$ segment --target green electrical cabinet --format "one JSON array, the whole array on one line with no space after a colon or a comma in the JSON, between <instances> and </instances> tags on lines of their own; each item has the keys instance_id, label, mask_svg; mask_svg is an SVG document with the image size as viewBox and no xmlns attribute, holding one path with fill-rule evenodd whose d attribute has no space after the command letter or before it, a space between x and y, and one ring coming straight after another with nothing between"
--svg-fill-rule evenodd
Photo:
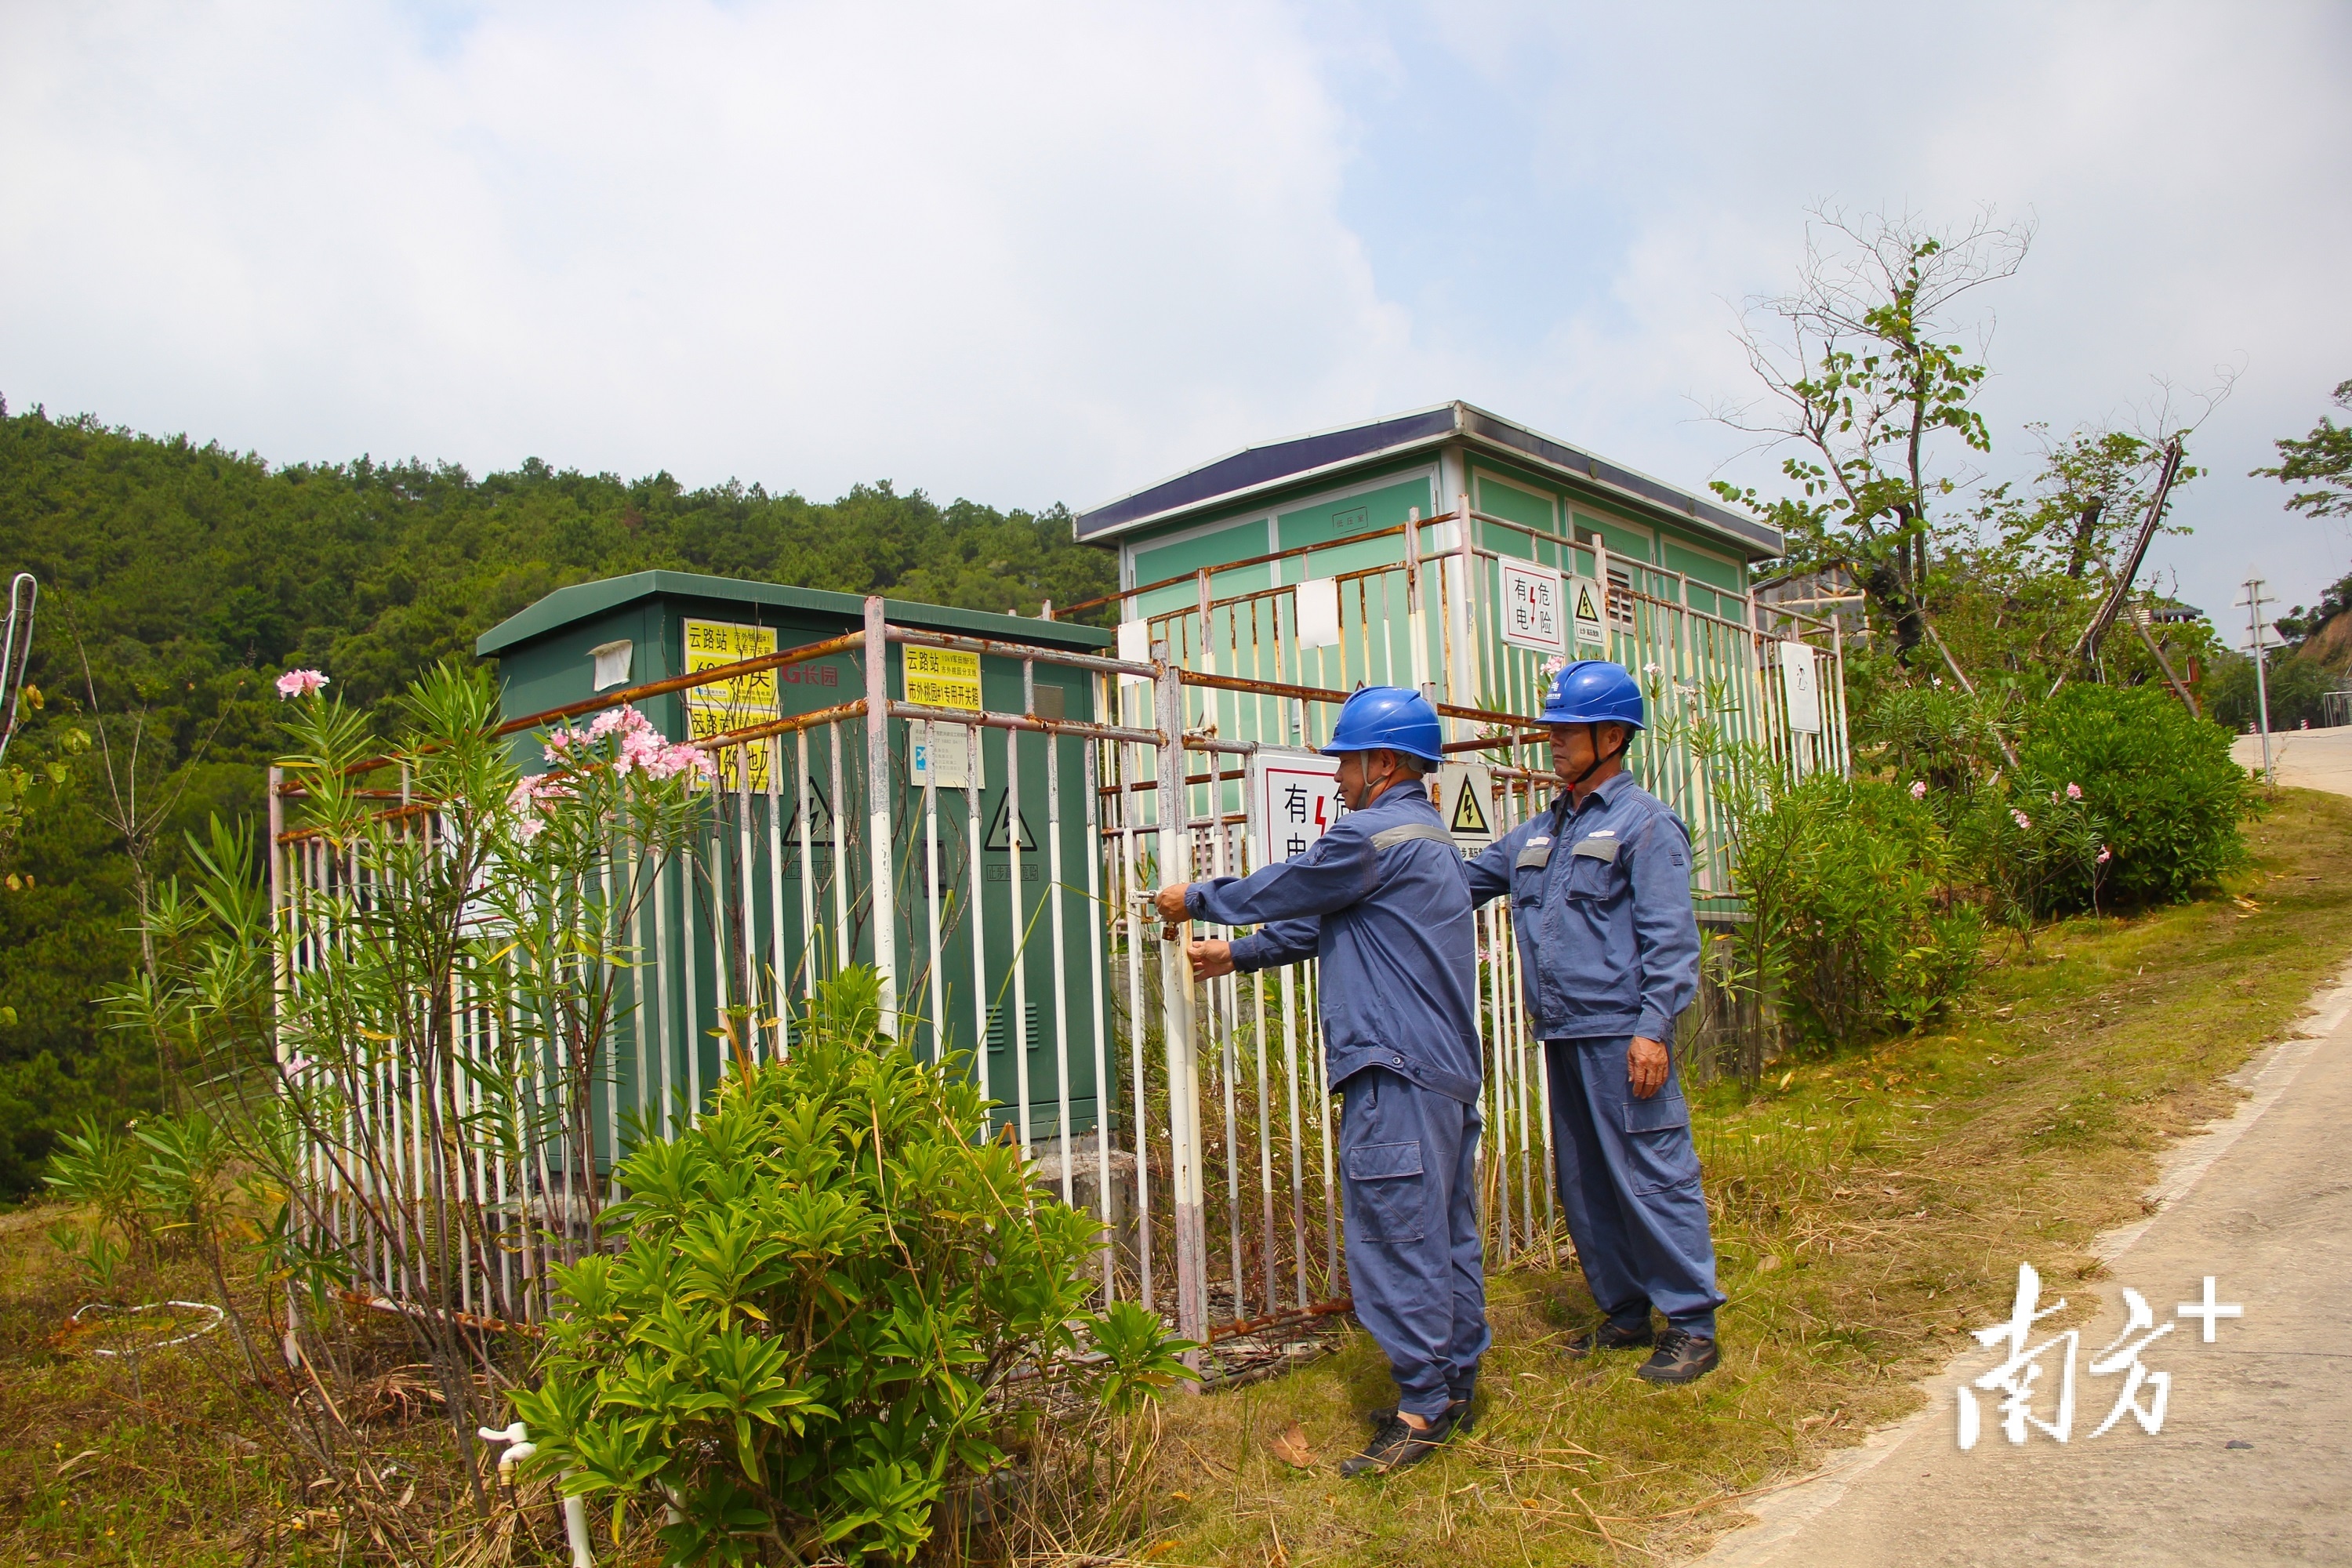
<instances>
[{"instance_id":1,"label":"green electrical cabinet","mask_svg":"<svg viewBox=\"0 0 2352 1568\"><path fill-rule=\"evenodd\" d=\"M789 1021L811 985L845 963L874 963L876 905L893 923L902 1032L926 1057L959 1052L998 1105L996 1121L1042 1146L1060 1134L1066 1077L1070 1135L1094 1129L1101 1093L1118 1089L1113 1071L1097 1082L1098 986L1108 921L1088 898L1091 834L1083 739L978 727L980 788L971 790L965 726L890 721L890 888L871 898L866 720L854 714L724 751L704 839L657 876L633 932L628 1017L615 1034L597 1120L623 1144L626 1124L703 1103L734 1053L788 1048ZM561 588L481 637L477 654L497 659L506 718L526 718L721 664L821 642L865 628L863 599L840 593L667 571L651 571ZM852 647L746 679L643 696L635 705L669 739L732 733L854 702L866 695L866 652ZM979 701L989 713L1093 720L1095 679L1083 669L992 652L978 657ZM891 626L1061 653L1106 653L1112 634L1091 626L887 600ZM517 759L528 772L546 767L538 726L516 733ZM890 697L906 700L907 645L893 645L886 662ZM1018 762L1018 791L1008 787L1008 762Z\"/></svg>"}]
</instances>

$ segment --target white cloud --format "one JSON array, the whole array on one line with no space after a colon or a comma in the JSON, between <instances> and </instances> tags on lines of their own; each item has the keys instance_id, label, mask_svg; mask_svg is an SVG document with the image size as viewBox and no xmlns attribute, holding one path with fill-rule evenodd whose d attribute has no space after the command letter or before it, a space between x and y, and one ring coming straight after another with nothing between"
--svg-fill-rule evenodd
<instances>
[{"instance_id":1,"label":"white cloud","mask_svg":"<svg viewBox=\"0 0 2352 1568\"><path fill-rule=\"evenodd\" d=\"M1821 196L1956 218L1988 200L2041 225L2025 273L1990 296L2001 317L1987 403L2007 462L2029 450L2022 425L2108 417L2147 394L2151 374L2195 386L2229 363L2246 374L2200 443L2210 468L2181 509L2200 534L2158 552L2210 610L2250 552L2305 595L2342 570L2344 531L2281 516L2277 486L2237 477L2312 421L2352 362L2352 300L2338 280L2352 243L2352 15L2332 5L1640 7L1503 0L1410 10L1354 3L843 7L773 1L488 5L92 3L0 10L0 387L11 399L256 447L277 458L424 455L488 468L520 459L763 481L822 495L877 476L1008 504L1097 500L1248 441L1463 395L1693 485L1738 447L1694 405L1746 390L1726 302L1790 281L1806 203Z\"/></svg>"},{"instance_id":2,"label":"white cloud","mask_svg":"<svg viewBox=\"0 0 2352 1568\"><path fill-rule=\"evenodd\" d=\"M2215 384L2217 367L2242 368L2235 394L2200 434L2199 458L2212 472L2188 489L2176 514L2198 534L2160 543L2154 557L2199 604L2223 612L2250 556L2306 596L2350 565L2344 529L2283 514L2275 482L2242 477L2271 456L2270 439L2308 428L2336 382L2352 374L2352 297L2339 283L2352 224L2341 194L2352 181L2352 14L2326 5L1889 8L1882 5L1574 7L1500 1L1431 7L1432 28L1479 90L1508 98L1531 133L1509 172L1521 199L1550 203L1563 256L1594 229L1614 237L1595 267L1536 310L1542 351L1495 366L1496 403L1659 472L1696 484L1739 445L1693 408L1752 390L1727 337L1728 300L1787 288L1799 255L1802 208L1820 198L1958 221L1985 202L2039 226L2023 273L1983 295L1999 318L1984 406L1996 429L1995 474L2031 465L2026 424L2126 419L2163 377L2186 389ZM1769 482L1769 464L1748 459L1727 472Z\"/></svg>"},{"instance_id":3,"label":"white cloud","mask_svg":"<svg viewBox=\"0 0 2352 1568\"><path fill-rule=\"evenodd\" d=\"M1346 136L1306 47L1279 16L1251 9L669 5L494 7L452 38L428 39L383 9L246 5L12 16L0 71L0 186L15 216L0 247L0 390L156 428L185 427L288 458L410 450L487 466L521 458L834 489L880 475L1012 502L1087 498L1242 426L1279 429L1309 421L1402 338L1358 241L1334 216Z\"/></svg>"}]
</instances>

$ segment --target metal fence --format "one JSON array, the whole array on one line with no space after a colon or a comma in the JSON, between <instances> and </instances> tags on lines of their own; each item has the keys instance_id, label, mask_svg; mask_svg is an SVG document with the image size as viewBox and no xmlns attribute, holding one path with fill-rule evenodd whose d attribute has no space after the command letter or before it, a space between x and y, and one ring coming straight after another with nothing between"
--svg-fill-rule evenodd
<instances>
[{"instance_id":1,"label":"metal fence","mask_svg":"<svg viewBox=\"0 0 2352 1568\"><path fill-rule=\"evenodd\" d=\"M434 1299L488 1320L528 1321L549 1313L548 1269L584 1248L613 1165L635 1140L699 1110L726 1075L792 1050L792 1021L820 979L855 963L876 965L890 1029L929 1059L957 1052L993 1107L976 1134L1017 1143L1037 1184L1101 1221L1100 1295L1148 1302L1190 1337L1208 1342L1334 1309L1347 1299L1331 1088L1325 1076L1314 964L1194 984L1180 942L1164 940L1143 899L1165 879L1249 872L1294 849L1267 817L1269 771L1309 766L1347 687L1259 675L1381 676L1378 616L1353 621L1356 652L1322 664L1283 654L1279 590L1170 620L1149 660L1106 658L894 626L870 599L864 631L661 684L666 690L849 652L864 694L833 707L738 726L698 742L718 764L694 841L655 863L615 855L575 912L608 937L616 1005L598 1038L568 1043L530 1025L514 1001L529 976L488 977L446 997L446 1058L392 1060L350 1107L350 1144L369 1155L313 1159L325 1231L346 1238L361 1292L397 1304ZM1479 1164L1490 1266L1559 1255L1541 1048L1527 1028L1507 900L1477 915L1486 1130ZM285 825L283 790L273 784L271 896L293 943L280 986L298 988L331 952L336 910L366 892L315 833ZM1492 758L1475 777L1496 833L1545 806L1550 787L1540 748L1509 713L1449 703L1458 752ZM918 705L891 693L892 646L1019 661L1023 712ZM1760 646L1763 634L1634 593L1627 637L1640 650ZM397 1191L418 1218L390 1243L331 1216ZM433 806L394 808L418 836L436 832ZM1524 674L1497 657L1496 690L1517 691ZM1367 605L1393 574L1358 578ZM1705 799L1703 776L1680 780L1683 800Z\"/></svg>"},{"instance_id":2,"label":"metal fence","mask_svg":"<svg viewBox=\"0 0 2352 1568\"><path fill-rule=\"evenodd\" d=\"M1363 683L1411 686L1429 693L1458 740L1517 727L1540 710L1549 660L1579 652L1623 663L1643 682L1652 722L1627 756L1638 780L1684 818L1695 838L1695 891L1704 897L1731 897L1730 828L1714 757L1744 747L1795 775L1850 769L1843 700L1843 640L1839 621L1803 616L1609 550L1595 537L1573 542L1469 507L1465 497L1454 514L1344 540L1296 547L1236 564L1255 575L1322 574L1218 595L1215 580L1236 567L1202 567L1192 574L1193 601L1179 606L1163 603L1181 579L1127 590L1123 603L1163 602L1138 617L1148 639L1190 673L1343 690ZM1555 654L1506 636L1505 565L1521 560L1604 584L1603 642ZM1228 737L1314 745L1308 710L1245 689L1224 690L1204 721ZM1807 647L1817 684L1818 729L1792 728L1782 660ZM1336 618L1302 613L1301 591L1337 600Z\"/></svg>"}]
</instances>

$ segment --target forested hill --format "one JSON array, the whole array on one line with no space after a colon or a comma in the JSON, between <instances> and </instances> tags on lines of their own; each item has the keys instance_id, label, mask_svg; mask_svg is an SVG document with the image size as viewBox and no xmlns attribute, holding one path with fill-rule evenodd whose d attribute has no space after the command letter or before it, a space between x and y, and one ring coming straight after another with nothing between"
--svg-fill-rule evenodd
<instances>
[{"instance_id":1,"label":"forested hill","mask_svg":"<svg viewBox=\"0 0 2352 1568\"><path fill-rule=\"evenodd\" d=\"M469 650L477 634L561 584L659 566L1031 615L1045 598L1068 604L1108 590L1111 558L1072 543L1067 510L1007 513L962 500L945 506L877 483L827 504L737 483L689 490L665 473L635 480L551 468L537 460L477 479L457 467L420 463L272 467L262 458L104 428L87 419L57 423L37 413L0 418L0 569L35 571L47 590L74 599L85 632L128 637L165 661L188 660L203 671L316 665L362 699L395 689L427 660ZM53 636L37 654L54 674L66 651Z\"/></svg>"},{"instance_id":2,"label":"forested hill","mask_svg":"<svg viewBox=\"0 0 2352 1568\"><path fill-rule=\"evenodd\" d=\"M268 677L295 665L325 669L341 694L381 711L415 672L442 657L469 657L477 635L558 586L657 566L1033 615L1044 600L1070 605L1113 586L1113 557L1073 543L1067 510L1006 512L963 500L944 505L878 482L826 503L734 483L689 490L665 472L636 480L551 468L537 460L477 479L456 466L421 462L273 466L262 457L0 407L0 577L32 570L44 594L30 675L47 702L21 743L28 756L87 717L91 684L113 740L140 726L140 784L147 801L184 785L175 819L159 835L156 871L174 869L182 827L200 827L205 812L249 810L274 743ZM80 1109L153 1092L140 1053L107 1036L89 998L127 978L131 957L130 869L120 837L91 806L107 789L94 752L84 756L68 801L33 815L15 845L0 844L0 1201L25 1184L52 1128Z\"/></svg>"}]
</instances>

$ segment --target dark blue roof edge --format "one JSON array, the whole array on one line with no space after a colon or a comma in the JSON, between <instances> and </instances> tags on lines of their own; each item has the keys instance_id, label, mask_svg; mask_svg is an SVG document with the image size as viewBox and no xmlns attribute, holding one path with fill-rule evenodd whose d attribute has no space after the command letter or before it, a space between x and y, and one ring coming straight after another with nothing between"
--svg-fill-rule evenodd
<instances>
[{"instance_id":1,"label":"dark blue roof edge","mask_svg":"<svg viewBox=\"0 0 2352 1568\"><path fill-rule=\"evenodd\" d=\"M1700 524L1772 557L1786 550L1780 531L1666 483L1580 450L1465 403L1454 402L1352 426L1243 449L1076 515L1073 537L1083 542L1150 521L1280 485L1307 479L1318 472L1352 460L1400 455L1457 435L1537 462Z\"/></svg>"},{"instance_id":2,"label":"dark blue roof edge","mask_svg":"<svg viewBox=\"0 0 2352 1568\"><path fill-rule=\"evenodd\" d=\"M1074 521L1074 536L1080 541L1155 515L1297 478L1341 462L1402 450L1444 438L1457 433L1456 405L1449 404L1341 429L1326 431L1242 449L1080 514Z\"/></svg>"},{"instance_id":3,"label":"dark blue roof edge","mask_svg":"<svg viewBox=\"0 0 2352 1568\"><path fill-rule=\"evenodd\" d=\"M863 596L834 591L662 569L650 570L558 588L477 637L476 657L491 657L583 619L660 594L710 598L750 598L757 602L843 616L862 614ZM1109 631L1082 625L931 605L885 596L886 615L893 623L963 635L1056 645L1074 651L1089 652L1107 648L1115 638ZM567 595L578 603L541 611Z\"/></svg>"},{"instance_id":4,"label":"dark blue roof edge","mask_svg":"<svg viewBox=\"0 0 2352 1568\"><path fill-rule=\"evenodd\" d=\"M1783 552L1787 545L1780 531L1662 481L1561 444L1525 427L1465 405L1465 434L1538 459L1553 467L1586 476L1603 486L1629 493L1753 544L1774 557Z\"/></svg>"}]
</instances>

